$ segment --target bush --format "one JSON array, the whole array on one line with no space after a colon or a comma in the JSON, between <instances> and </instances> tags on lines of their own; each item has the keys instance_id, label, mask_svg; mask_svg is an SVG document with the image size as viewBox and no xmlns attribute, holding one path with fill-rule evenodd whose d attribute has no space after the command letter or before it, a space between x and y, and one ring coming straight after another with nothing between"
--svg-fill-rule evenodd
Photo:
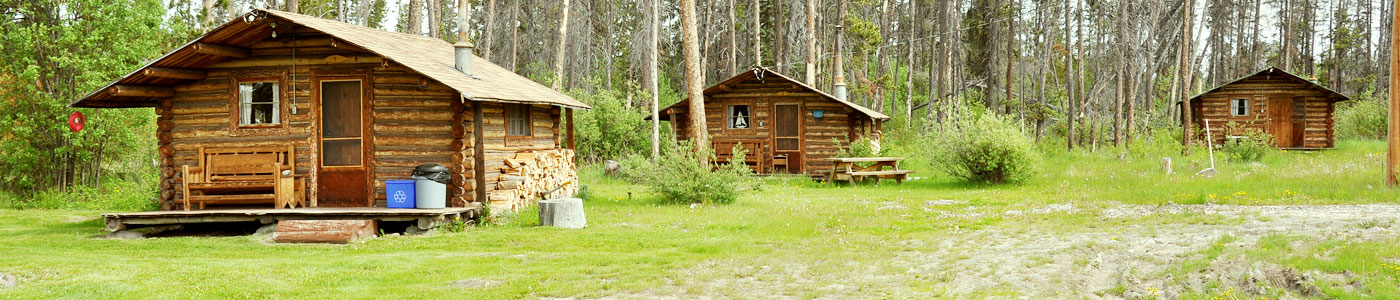
<instances>
[{"instance_id":1,"label":"bush","mask_svg":"<svg viewBox=\"0 0 1400 300\"><path fill-rule=\"evenodd\" d=\"M752 186L751 170L743 163L746 151L736 146L732 161L738 163L729 163L716 167L705 161L714 161L714 154L708 150L701 152L688 151L687 147L680 147L664 154L654 167L647 168L644 184L663 197L663 202L677 204L706 203L729 204L736 200L742 187ZM704 161L700 158L709 158Z\"/></svg>"},{"instance_id":2,"label":"bush","mask_svg":"<svg viewBox=\"0 0 1400 300\"><path fill-rule=\"evenodd\" d=\"M1272 136L1264 133L1260 130L1255 128L1251 128L1234 122L1229 122L1223 129L1231 135L1239 136L1242 138L1231 139L1227 140L1220 148L1229 160L1239 162L1250 162L1259 161L1265 154L1274 149Z\"/></svg>"},{"instance_id":3,"label":"bush","mask_svg":"<svg viewBox=\"0 0 1400 300\"><path fill-rule=\"evenodd\" d=\"M1336 134L1339 138L1350 139L1365 139L1378 140L1385 139L1387 132L1387 126L1388 102L1381 99L1376 99L1373 92L1369 91L1358 96L1355 101L1337 103L1336 118Z\"/></svg>"},{"instance_id":4,"label":"bush","mask_svg":"<svg viewBox=\"0 0 1400 300\"><path fill-rule=\"evenodd\" d=\"M1020 133L1015 125L991 113L985 113L978 116L970 116L966 119L957 121L943 133L934 164L944 172L951 176L968 181L995 183L1020 182L1030 178L1037 172L1040 156L1030 139Z\"/></svg>"}]
</instances>

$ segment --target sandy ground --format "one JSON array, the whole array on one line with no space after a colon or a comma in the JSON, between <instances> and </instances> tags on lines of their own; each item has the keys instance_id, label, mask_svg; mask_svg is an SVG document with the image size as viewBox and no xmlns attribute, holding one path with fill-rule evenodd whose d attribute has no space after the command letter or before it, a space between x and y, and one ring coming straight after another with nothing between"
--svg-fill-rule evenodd
<instances>
[{"instance_id":1,"label":"sandy ground","mask_svg":"<svg viewBox=\"0 0 1400 300\"><path fill-rule=\"evenodd\" d=\"M1201 260L1200 253L1229 234L1237 239L1222 246L1252 248L1260 238L1272 234L1301 235L1319 238L1357 241L1391 239L1400 234L1400 205L1270 206L1179 205L1149 206L1126 205L1083 211L1071 204L1057 204L1021 211L1004 211L1009 217L1022 214L1093 213L1101 220L1147 218L1160 214L1193 214L1232 221L1195 224L1104 226L1068 228L952 229L960 239L908 239L891 246L900 249L892 256L859 263L819 258L775 258L768 262L705 262L681 273L692 276L677 280L666 279L662 286L636 294L616 295L605 298L673 298L824 299L914 298L1107 299L1161 298L1174 300L1184 293L1208 293L1213 281L1242 287L1238 295L1285 293L1288 297L1305 298L1318 293L1313 280L1320 277L1345 280L1346 274L1305 273L1238 257L1223 256L1211 261L1205 271L1187 273L1188 278L1173 278L1164 271L1192 260ZM981 213L943 215L949 218L982 218Z\"/></svg>"}]
</instances>

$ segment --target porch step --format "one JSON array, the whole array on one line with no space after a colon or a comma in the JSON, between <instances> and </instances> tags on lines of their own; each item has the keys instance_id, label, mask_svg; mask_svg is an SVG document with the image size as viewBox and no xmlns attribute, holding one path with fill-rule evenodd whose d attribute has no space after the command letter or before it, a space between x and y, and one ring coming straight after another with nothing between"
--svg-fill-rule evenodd
<instances>
[{"instance_id":1,"label":"porch step","mask_svg":"<svg viewBox=\"0 0 1400 300\"><path fill-rule=\"evenodd\" d=\"M345 244L360 239L377 237L378 229L376 220L279 220L277 230L273 235L273 241L280 243L324 243Z\"/></svg>"}]
</instances>

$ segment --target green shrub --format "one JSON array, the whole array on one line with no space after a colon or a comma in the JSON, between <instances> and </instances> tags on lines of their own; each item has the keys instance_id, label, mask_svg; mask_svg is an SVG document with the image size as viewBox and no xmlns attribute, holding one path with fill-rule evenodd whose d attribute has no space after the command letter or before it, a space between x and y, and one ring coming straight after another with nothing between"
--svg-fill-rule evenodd
<instances>
[{"instance_id":1,"label":"green shrub","mask_svg":"<svg viewBox=\"0 0 1400 300\"><path fill-rule=\"evenodd\" d=\"M1274 148L1272 136L1265 133L1258 129L1245 126L1234 122L1226 123L1224 130L1232 135L1241 137L1240 138L1228 139L1224 143L1220 148L1229 160L1239 162L1251 162L1258 161L1267 153L1275 149Z\"/></svg>"},{"instance_id":2,"label":"green shrub","mask_svg":"<svg viewBox=\"0 0 1400 300\"><path fill-rule=\"evenodd\" d=\"M17 209L68 209L134 211L153 210L160 208L157 199L158 194L155 183L156 174L152 172L133 180L124 180L115 176L103 179L100 189L86 186L73 186L66 192L55 189L27 194L14 193L0 194L0 202L5 207Z\"/></svg>"},{"instance_id":3,"label":"green shrub","mask_svg":"<svg viewBox=\"0 0 1400 300\"><path fill-rule=\"evenodd\" d=\"M843 158L866 157L872 157L876 155L871 140L866 137L861 137L861 138L851 141L844 147L840 146L843 144L838 138L832 138L832 141L841 149L837 156Z\"/></svg>"},{"instance_id":4,"label":"green shrub","mask_svg":"<svg viewBox=\"0 0 1400 300\"><path fill-rule=\"evenodd\" d=\"M751 171L743 162L746 151L736 145L731 163L723 164L717 167L705 161L715 161L712 151L693 152L681 146L664 154L654 167L646 169L647 174L643 183L653 191L661 195L664 203L679 204L704 203L729 204L736 200L743 187L752 187Z\"/></svg>"},{"instance_id":5,"label":"green shrub","mask_svg":"<svg viewBox=\"0 0 1400 300\"><path fill-rule=\"evenodd\" d=\"M1376 99L1373 92L1369 91L1358 96L1354 101L1342 102L1337 103L1336 118L1336 135L1341 138L1348 139L1363 139L1380 140L1385 138L1387 134L1387 124L1388 102L1382 99Z\"/></svg>"},{"instance_id":6,"label":"green shrub","mask_svg":"<svg viewBox=\"0 0 1400 300\"><path fill-rule=\"evenodd\" d=\"M966 119L957 121L943 133L934 164L942 171L953 177L969 181L995 183L1019 182L1031 178L1038 170L1040 156L1030 139L1020 133L1015 125L991 113L985 113L978 116L970 116Z\"/></svg>"}]
</instances>

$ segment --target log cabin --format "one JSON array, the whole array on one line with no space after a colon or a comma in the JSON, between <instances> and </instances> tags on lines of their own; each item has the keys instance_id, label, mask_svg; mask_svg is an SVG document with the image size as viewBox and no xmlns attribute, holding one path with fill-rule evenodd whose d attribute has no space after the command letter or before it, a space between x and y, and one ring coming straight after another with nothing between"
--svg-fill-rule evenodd
<instances>
[{"instance_id":1,"label":"log cabin","mask_svg":"<svg viewBox=\"0 0 1400 300\"><path fill-rule=\"evenodd\" d=\"M1268 68L1206 91L1190 98L1194 129L1199 134L1204 134L1205 119L1210 121L1212 140L1217 145L1223 145L1228 139L1239 137L1242 133L1234 132L1225 127L1232 122L1243 128L1254 129L1271 136L1275 147L1282 149L1324 149L1335 147L1334 122L1335 102L1350 100L1347 96L1308 80L1275 67Z\"/></svg>"},{"instance_id":2,"label":"log cabin","mask_svg":"<svg viewBox=\"0 0 1400 300\"><path fill-rule=\"evenodd\" d=\"M838 156L843 145L864 137L878 144L882 121L890 119L887 115L844 100L764 67L756 67L703 90L707 131L718 160L725 161L735 145L740 145L748 152L745 158L747 164L759 174L789 173L819 176L830 170L832 162L824 159ZM669 121L677 140L691 139L688 98L659 111L660 120Z\"/></svg>"},{"instance_id":3,"label":"log cabin","mask_svg":"<svg viewBox=\"0 0 1400 300\"><path fill-rule=\"evenodd\" d=\"M282 11L258 9L225 24L70 104L74 108L152 108L156 111L160 177L159 200L164 211L184 205L192 179L181 170L213 162L206 149L277 148L278 161L291 166L283 173L299 179L296 196L318 207L386 207L385 180L407 179L419 164L438 163L451 169L447 206L460 207L486 202L499 209L516 209L537 200L539 193L577 180L573 158L572 111L590 106L471 54L469 43L451 44L435 38L386 31ZM557 194L567 196L577 190L572 184Z\"/></svg>"}]
</instances>

